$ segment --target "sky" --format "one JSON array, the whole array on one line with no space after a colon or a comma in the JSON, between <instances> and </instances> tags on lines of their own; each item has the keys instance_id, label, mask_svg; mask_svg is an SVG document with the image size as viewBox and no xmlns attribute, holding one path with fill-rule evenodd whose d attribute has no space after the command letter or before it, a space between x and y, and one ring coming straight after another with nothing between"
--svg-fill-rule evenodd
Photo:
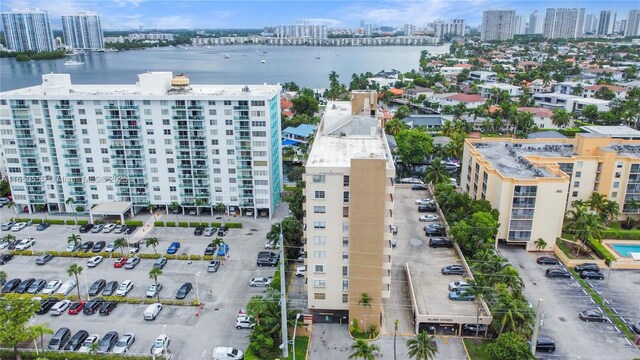
<instances>
[{"instance_id":1,"label":"sky","mask_svg":"<svg viewBox=\"0 0 640 360\"><path fill-rule=\"evenodd\" d=\"M309 0L287 1L270 1L164 0L1 0L0 10L5 11L15 8L38 8L48 11L54 28L61 29L60 15L83 11L94 11L100 13L104 30L129 29L170 29L261 28L268 26L294 24L304 20L317 24L325 24L331 27L358 27L361 21L376 25L399 26L408 23L421 27L436 19L462 18L471 26L480 25L483 9L513 9L520 15L528 15L536 9L543 14L547 7L585 7L588 13L610 10L618 11L617 19L626 19L629 9L640 9L639 0L603 1L585 0L581 1L513 0L428 0L419 1L403 0L379 1Z\"/></svg>"}]
</instances>

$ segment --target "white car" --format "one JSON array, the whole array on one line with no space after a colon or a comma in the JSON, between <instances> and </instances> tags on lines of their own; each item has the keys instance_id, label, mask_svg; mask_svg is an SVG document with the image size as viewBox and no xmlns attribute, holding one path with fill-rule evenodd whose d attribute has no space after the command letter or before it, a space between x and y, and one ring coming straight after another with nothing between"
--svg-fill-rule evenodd
<instances>
[{"instance_id":1,"label":"white car","mask_svg":"<svg viewBox=\"0 0 640 360\"><path fill-rule=\"evenodd\" d=\"M26 238L28 239L21 240L21 241L15 248L15 250L24 250L29 248L35 244L35 239L33 238Z\"/></svg>"},{"instance_id":2,"label":"white car","mask_svg":"<svg viewBox=\"0 0 640 360\"><path fill-rule=\"evenodd\" d=\"M216 228L212 227L207 227L206 229L205 227L204 234L202 235L207 236L213 236L215 234L216 230Z\"/></svg>"},{"instance_id":3,"label":"white car","mask_svg":"<svg viewBox=\"0 0 640 360\"><path fill-rule=\"evenodd\" d=\"M111 253L112 252L115 250L114 242L110 242L103 250L105 252Z\"/></svg>"},{"instance_id":4,"label":"white car","mask_svg":"<svg viewBox=\"0 0 640 360\"><path fill-rule=\"evenodd\" d=\"M9 246L10 244L9 242L2 239L0 239L0 249L3 249Z\"/></svg>"},{"instance_id":5,"label":"white car","mask_svg":"<svg viewBox=\"0 0 640 360\"><path fill-rule=\"evenodd\" d=\"M113 231L115 229L116 225L117 224L110 223L112 224L106 224L102 230L103 233L109 233Z\"/></svg>"},{"instance_id":6,"label":"white car","mask_svg":"<svg viewBox=\"0 0 640 360\"><path fill-rule=\"evenodd\" d=\"M270 242L266 242L264 246L265 249L280 249L280 245L278 241L272 242L268 241Z\"/></svg>"},{"instance_id":7,"label":"white car","mask_svg":"<svg viewBox=\"0 0 640 360\"><path fill-rule=\"evenodd\" d=\"M132 280L124 280L114 294L117 296L125 296L129 293L128 292L132 290L133 286Z\"/></svg>"},{"instance_id":8,"label":"white car","mask_svg":"<svg viewBox=\"0 0 640 360\"><path fill-rule=\"evenodd\" d=\"M87 266L90 267L95 267L103 261L103 257L101 256L94 256L87 261Z\"/></svg>"},{"instance_id":9,"label":"white car","mask_svg":"<svg viewBox=\"0 0 640 360\"><path fill-rule=\"evenodd\" d=\"M236 324L235 325L236 329L253 329L255 326L255 320L250 316L244 315L246 316L238 316L236 320Z\"/></svg>"},{"instance_id":10,"label":"white car","mask_svg":"<svg viewBox=\"0 0 640 360\"><path fill-rule=\"evenodd\" d=\"M266 287L270 285L273 280L273 278L271 277L267 278L261 277L255 277L257 278L252 278L250 281L250 286L253 287L261 286Z\"/></svg>"},{"instance_id":11,"label":"white car","mask_svg":"<svg viewBox=\"0 0 640 360\"><path fill-rule=\"evenodd\" d=\"M448 289L451 291L459 291L469 287L469 284L465 281L454 281L449 284Z\"/></svg>"},{"instance_id":12,"label":"white car","mask_svg":"<svg viewBox=\"0 0 640 360\"><path fill-rule=\"evenodd\" d=\"M170 340L168 336L163 334L164 335L159 335L155 342L154 343L151 348L151 354L154 355L160 355L165 353L167 349L170 344Z\"/></svg>"},{"instance_id":13,"label":"white car","mask_svg":"<svg viewBox=\"0 0 640 360\"><path fill-rule=\"evenodd\" d=\"M306 274L306 266L297 266L296 269L295 276L300 277L304 277Z\"/></svg>"},{"instance_id":14,"label":"white car","mask_svg":"<svg viewBox=\"0 0 640 360\"><path fill-rule=\"evenodd\" d=\"M97 224L91 229L91 233L99 233L103 230L104 226L103 224Z\"/></svg>"},{"instance_id":15,"label":"white car","mask_svg":"<svg viewBox=\"0 0 640 360\"><path fill-rule=\"evenodd\" d=\"M53 294L60 288L62 284L62 280L52 280L46 285L42 292L42 294Z\"/></svg>"},{"instance_id":16,"label":"white car","mask_svg":"<svg viewBox=\"0 0 640 360\"><path fill-rule=\"evenodd\" d=\"M113 354L123 354L127 353L130 347L135 341L135 337L134 333L125 333L118 341L112 350Z\"/></svg>"},{"instance_id":17,"label":"white car","mask_svg":"<svg viewBox=\"0 0 640 360\"><path fill-rule=\"evenodd\" d=\"M70 300L62 300L53 305L53 306L50 310L50 314L53 316L58 316L63 314L69 306L70 306L71 302Z\"/></svg>"},{"instance_id":18,"label":"white car","mask_svg":"<svg viewBox=\"0 0 640 360\"><path fill-rule=\"evenodd\" d=\"M156 284L152 284L147 291L145 296L148 298L151 298L157 296L157 294L161 291L163 286L162 285L161 283Z\"/></svg>"},{"instance_id":19,"label":"white car","mask_svg":"<svg viewBox=\"0 0 640 360\"><path fill-rule=\"evenodd\" d=\"M429 205L434 204L434 200L430 198L425 198L421 199L417 199L415 202L416 205Z\"/></svg>"},{"instance_id":20,"label":"white car","mask_svg":"<svg viewBox=\"0 0 640 360\"><path fill-rule=\"evenodd\" d=\"M63 295L67 295L75 288L77 284L75 280L76 279L71 278L62 283L62 284L57 291L57 294Z\"/></svg>"},{"instance_id":21,"label":"white car","mask_svg":"<svg viewBox=\"0 0 640 360\"><path fill-rule=\"evenodd\" d=\"M113 230L113 232L119 234L123 232L123 225L116 225Z\"/></svg>"},{"instance_id":22,"label":"white car","mask_svg":"<svg viewBox=\"0 0 640 360\"><path fill-rule=\"evenodd\" d=\"M421 222L436 221L440 220L439 219L438 215L430 214L426 214L428 215L424 215L420 216L418 220Z\"/></svg>"},{"instance_id":23,"label":"white car","mask_svg":"<svg viewBox=\"0 0 640 360\"><path fill-rule=\"evenodd\" d=\"M84 342L78 351L80 353L88 353L91 349L91 345L94 343L99 343L100 337L99 339L99 335L95 334L94 334L86 338Z\"/></svg>"},{"instance_id":24,"label":"white car","mask_svg":"<svg viewBox=\"0 0 640 360\"><path fill-rule=\"evenodd\" d=\"M19 231L23 229L27 226L27 223L25 222L19 222L21 223L17 223L12 226L11 231L15 232Z\"/></svg>"}]
</instances>

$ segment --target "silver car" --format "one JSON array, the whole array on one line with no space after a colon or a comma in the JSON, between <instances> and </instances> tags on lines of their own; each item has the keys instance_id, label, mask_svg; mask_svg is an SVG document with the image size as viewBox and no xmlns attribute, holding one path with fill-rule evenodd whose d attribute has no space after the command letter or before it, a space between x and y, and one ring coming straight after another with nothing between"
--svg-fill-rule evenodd
<instances>
[{"instance_id":1,"label":"silver car","mask_svg":"<svg viewBox=\"0 0 640 360\"><path fill-rule=\"evenodd\" d=\"M206 227L204 231L204 236L213 236L215 234L216 230L216 228L212 227Z\"/></svg>"},{"instance_id":2,"label":"silver car","mask_svg":"<svg viewBox=\"0 0 640 360\"><path fill-rule=\"evenodd\" d=\"M135 341L135 337L134 333L125 333L119 340L111 351L115 354L124 354L128 352L130 347Z\"/></svg>"},{"instance_id":3,"label":"silver car","mask_svg":"<svg viewBox=\"0 0 640 360\"><path fill-rule=\"evenodd\" d=\"M163 286L161 283L156 284L158 285L154 284L150 286L146 293L146 297L151 298L157 296L158 293L162 290Z\"/></svg>"}]
</instances>

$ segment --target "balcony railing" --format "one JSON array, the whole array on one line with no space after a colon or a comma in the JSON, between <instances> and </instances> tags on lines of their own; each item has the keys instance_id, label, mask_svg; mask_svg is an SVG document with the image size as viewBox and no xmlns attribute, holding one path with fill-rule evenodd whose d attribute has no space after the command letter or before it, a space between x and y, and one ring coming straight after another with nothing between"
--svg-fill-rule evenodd
<instances>
[{"instance_id":1,"label":"balcony railing","mask_svg":"<svg viewBox=\"0 0 640 360\"><path fill-rule=\"evenodd\" d=\"M29 105L25 104L11 104L11 108L14 109L29 109Z\"/></svg>"},{"instance_id":2,"label":"balcony railing","mask_svg":"<svg viewBox=\"0 0 640 360\"><path fill-rule=\"evenodd\" d=\"M64 109L68 110L73 108L72 107L70 104L56 104L54 107L57 109Z\"/></svg>"}]
</instances>

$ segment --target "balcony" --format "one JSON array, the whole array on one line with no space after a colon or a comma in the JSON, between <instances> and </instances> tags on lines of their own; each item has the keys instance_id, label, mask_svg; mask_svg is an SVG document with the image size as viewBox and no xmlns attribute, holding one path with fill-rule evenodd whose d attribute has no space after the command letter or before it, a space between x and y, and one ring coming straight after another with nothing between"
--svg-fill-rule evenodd
<instances>
[{"instance_id":1,"label":"balcony","mask_svg":"<svg viewBox=\"0 0 640 360\"><path fill-rule=\"evenodd\" d=\"M67 154L63 154L63 158L71 159L74 158L79 158L80 156L80 154L76 153L69 153Z\"/></svg>"},{"instance_id":2,"label":"balcony","mask_svg":"<svg viewBox=\"0 0 640 360\"><path fill-rule=\"evenodd\" d=\"M233 110L249 110L249 106L247 105L241 105L237 106L233 106Z\"/></svg>"},{"instance_id":3,"label":"balcony","mask_svg":"<svg viewBox=\"0 0 640 360\"><path fill-rule=\"evenodd\" d=\"M234 129L238 131L249 131L250 129L250 127L248 126L235 126Z\"/></svg>"},{"instance_id":4,"label":"balcony","mask_svg":"<svg viewBox=\"0 0 640 360\"><path fill-rule=\"evenodd\" d=\"M239 184L236 186L240 189L252 189L253 187L253 185L251 184Z\"/></svg>"},{"instance_id":5,"label":"balcony","mask_svg":"<svg viewBox=\"0 0 640 360\"><path fill-rule=\"evenodd\" d=\"M196 174L178 174L179 178L187 179L196 178L208 178L208 174L200 174L194 173Z\"/></svg>"},{"instance_id":6,"label":"balcony","mask_svg":"<svg viewBox=\"0 0 640 360\"><path fill-rule=\"evenodd\" d=\"M250 135L239 135L235 136L235 138L236 141L251 140L251 139Z\"/></svg>"},{"instance_id":7,"label":"balcony","mask_svg":"<svg viewBox=\"0 0 640 360\"><path fill-rule=\"evenodd\" d=\"M69 192L70 195L81 196L83 196L87 193L83 190L74 190Z\"/></svg>"},{"instance_id":8,"label":"balcony","mask_svg":"<svg viewBox=\"0 0 640 360\"><path fill-rule=\"evenodd\" d=\"M34 135L30 134L16 134L16 138L19 139L33 139L34 137Z\"/></svg>"},{"instance_id":9,"label":"balcony","mask_svg":"<svg viewBox=\"0 0 640 360\"><path fill-rule=\"evenodd\" d=\"M172 116L172 119L175 120L185 120L188 118L185 116Z\"/></svg>"},{"instance_id":10,"label":"balcony","mask_svg":"<svg viewBox=\"0 0 640 360\"><path fill-rule=\"evenodd\" d=\"M241 201L240 203L239 201L239 206L242 207L252 207L254 206L253 202L251 202Z\"/></svg>"},{"instance_id":11,"label":"balcony","mask_svg":"<svg viewBox=\"0 0 640 360\"><path fill-rule=\"evenodd\" d=\"M72 115L57 115L56 118L62 120L70 120L74 119L74 116Z\"/></svg>"},{"instance_id":12,"label":"balcony","mask_svg":"<svg viewBox=\"0 0 640 360\"><path fill-rule=\"evenodd\" d=\"M186 109L186 105L173 105L172 104L171 109L176 110L184 110Z\"/></svg>"},{"instance_id":13,"label":"balcony","mask_svg":"<svg viewBox=\"0 0 640 360\"><path fill-rule=\"evenodd\" d=\"M202 110L204 107L201 105L189 105L187 108L190 110Z\"/></svg>"},{"instance_id":14,"label":"balcony","mask_svg":"<svg viewBox=\"0 0 640 360\"><path fill-rule=\"evenodd\" d=\"M26 115L20 114L14 114L13 117L16 120L27 120L31 119L31 115L27 114Z\"/></svg>"},{"instance_id":15,"label":"balcony","mask_svg":"<svg viewBox=\"0 0 640 360\"><path fill-rule=\"evenodd\" d=\"M66 149L76 149L78 148L78 144L76 143L72 143L74 144L63 144L62 143L61 148Z\"/></svg>"},{"instance_id":16,"label":"balcony","mask_svg":"<svg viewBox=\"0 0 640 360\"><path fill-rule=\"evenodd\" d=\"M35 144L18 144L18 148L23 149L28 149L35 148L38 146Z\"/></svg>"},{"instance_id":17,"label":"balcony","mask_svg":"<svg viewBox=\"0 0 640 360\"><path fill-rule=\"evenodd\" d=\"M39 155L37 153L33 152L26 152L22 153L22 151L20 155L23 158L39 158Z\"/></svg>"},{"instance_id":18,"label":"balcony","mask_svg":"<svg viewBox=\"0 0 640 360\"><path fill-rule=\"evenodd\" d=\"M77 140L77 135L73 134L64 134L60 136L62 138L60 139L71 140Z\"/></svg>"},{"instance_id":19,"label":"balcony","mask_svg":"<svg viewBox=\"0 0 640 360\"><path fill-rule=\"evenodd\" d=\"M30 129L32 128L31 124L27 123L28 124L15 124L14 128L15 127L17 129Z\"/></svg>"},{"instance_id":20,"label":"balcony","mask_svg":"<svg viewBox=\"0 0 640 360\"><path fill-rule=\"evenodd\" d=\"M44 190L29 190L29 194L32 195L42 195L46 193L46 191Z\"/></svg>"},{"instance_id":21,"label":"balcony","mask_svg":"<svg viewBox=\"0 0 640 360\"><path fill-rule=\"evenodd\" d=\"M25 104L11 104L11 109L29 109L29 105Z\"/></svg>"},{"instance_id":22,"label":"balcony","mask_svg":"<svg viewBox=\"0 0 640 360\"><path fill-rule=\"evenodd\" d=\"M55 107L55 109L59 109L68 110L72 109L72 106L69 104L57 104L53 107Z\"/></svg>"},{"instance_id":23,"label":"balcony","mask_svg":"<svg viewBox=\"0 0 640 360\"><path fill-rule=\"evenodd\" d=\"M192 120L204 120L204 116L200 115L191 115L187 117L189 118L187 119Z\"/></svg>"},{"instance_id":24,"label":"balcony","mask_svg":"<svg viewBox=\"0 0 640 360\"><path fill-rule=\"evenodd\" d=\"M142 178L146 177L146 174L142 173L132 173L134 174L116 175L119 176L131 178Z\"/></svg>"},{"instance_id":25,"label":"balcony","mask_svg":"<svg viewBox=\"0 0 640 360\"><path fill-rule=\"evenodd\" d=\"M138 105L119 105L118 107L119 109L132 110L137 110L139 108Z\"/></svg>"},{"instance_id":26,"label":"balcony","mask_svg":"<svg viewBox=\"0 0 640 360\"><path fill-rule=\"evenodd\" d=\"M75 130L75 127L72 122L71 124L66 124L58 125L58 129L63 130Z\"/></svg>"},{"instance_id":27,"label":"balcony","mask_svg":"<svg viewBox=\"0 0 640 360\"><path fill-rule=\"evenodd\" d=\"M48 201L44 198L30 198L29 201L32 204L46 204L47 202Z\"/></svg>"},{"instance_id":28,"label":"balcony","mask_svg":"<svg viewBox=\"0 0 640 360\"><path fill-rule=\"evenodd\" d=\"M238 169L251 170L252 168L252 166L250 165L238 165L237 168Z\"/></svg>"}]
</instances>

